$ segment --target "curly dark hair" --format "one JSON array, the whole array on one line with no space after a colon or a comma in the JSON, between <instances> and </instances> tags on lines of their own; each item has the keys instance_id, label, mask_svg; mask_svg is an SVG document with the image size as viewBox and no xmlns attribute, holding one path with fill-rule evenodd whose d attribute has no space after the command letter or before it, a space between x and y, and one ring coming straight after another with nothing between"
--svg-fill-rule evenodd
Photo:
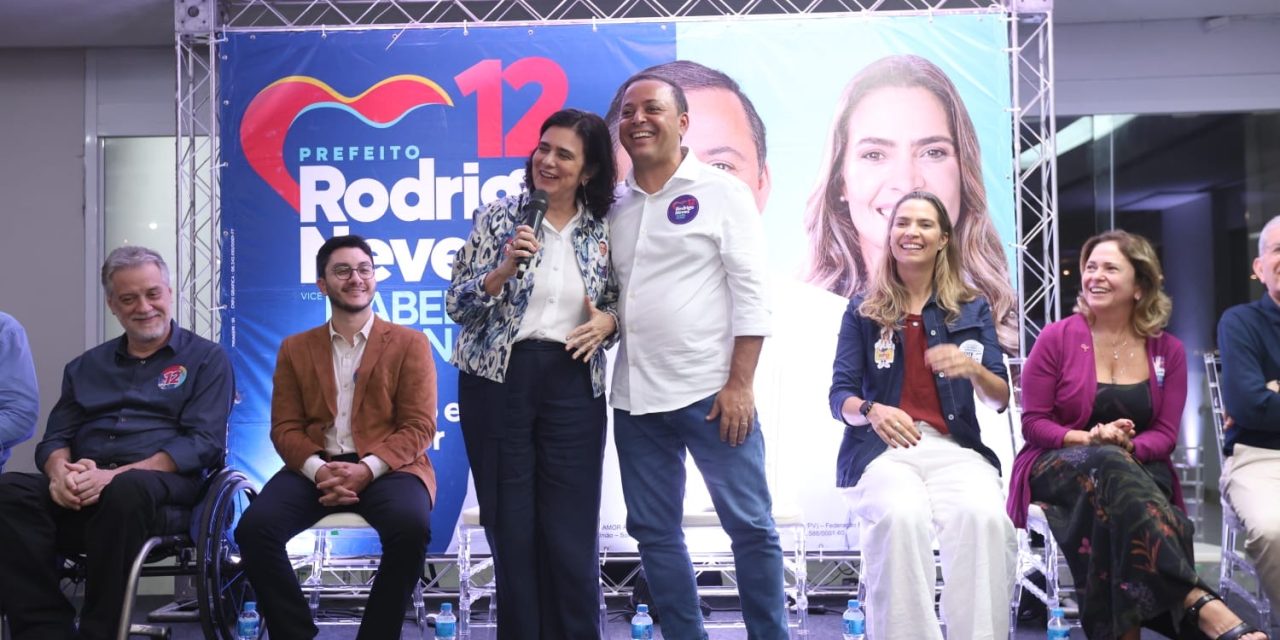
<instances>
[{"instance_id":1,"label":"curly dark hair","mask_svg":"<svg viewBox=\"0 0 1280 640\"><path fill-rule=\"evenodd\" d=\"M609 127L601 117L593 113L576 109L563 109L549 116L543 123L539 132L540 136L552 127L561 127L570 129L577 133L583 144L584 160L584 173L590 174L588 181L576 194L576 199L583 204L589 213L597 218L603 218L615 200L616 169ZM534 191L532 161L536 148L526 160L524 185L528 191Z\"/></svg>"}]
</instances>

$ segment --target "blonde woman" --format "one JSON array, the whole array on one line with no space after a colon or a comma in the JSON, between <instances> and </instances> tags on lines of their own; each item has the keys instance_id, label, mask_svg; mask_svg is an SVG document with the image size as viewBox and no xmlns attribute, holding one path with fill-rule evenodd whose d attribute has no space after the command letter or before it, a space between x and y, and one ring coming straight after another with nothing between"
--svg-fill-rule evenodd
<instances>
[{"instance_id":1,"label":"blonde woman","mask_svg":"<svg viewBox=\"0 0 1280 640\"><path fill-rule=\"evenodd\" d=\"M907 191L922 190L936 194L949 213L959 256L952 265L963 280L988 301L1003 351L1016 354L1018 348L1017 301L1009 276L1005 252L987 210L987 198L981 170L981 153L974 125L954 85L941 69L928 60L914 55L893 55L869 64L849 82L838 106L825 153L822 174L807 206L805 224L810 243L805 280L847 298L864 291L885 250L883 243L890 209Z\"/></svg>"},{"instance_id":2,"label":"blonde woman","mask_svg":"<svg viewBox=\"0 0 1280 640\"><path fill-rule=\"evenodd\" d=\"M861 526L868 597L867 619L869 637L942 640L939 625L920 623L934 618L934 537L939 543L945 584L941 599L949 636L954 638L989 639L1008 637L1008 605L1015 558L1013 526L1002 509L1003 499L997 456L983 443L975 412L975 396L999 411L1006 406L1009 395L1001 351L988 303L961 276L956 267L959 251L944 201L929 192L911 192L892 206L883 254L864 294L855 295L847 307L839 337L829 402L834 416L846 424L837 462L838 483Z\"/></svg>"}]
</instances>

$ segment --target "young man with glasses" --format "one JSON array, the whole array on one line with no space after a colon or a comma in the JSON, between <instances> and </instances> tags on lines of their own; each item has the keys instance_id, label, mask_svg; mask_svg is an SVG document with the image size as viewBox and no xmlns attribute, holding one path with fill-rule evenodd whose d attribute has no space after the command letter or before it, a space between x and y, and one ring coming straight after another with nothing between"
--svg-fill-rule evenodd
<instances>
[{"instance_id":1,"label":"young man with glasses","mask_svg":"<svg viewBox=\"0 0 1280 640\"><path fill-rule=\"evenodd\" d=\"M273 387L270 436L285 465L268 483L244 515L236 532L248 574L272 638L313 638L318 632L284 548L290 539L332 512L358 513L379 533L383 556L361 624L359 638L399 638L406 603L421 574L430 533L429 520L436 485L434 471L425 453L436 432L436 376L429 344L423 333L378 319L370 308L377 285L370 246L359 236L339 236L326 241L317 254L317 288L329 298L333 316L328 323L285 339L278 354Z\"/></svg>"}]
</instances>

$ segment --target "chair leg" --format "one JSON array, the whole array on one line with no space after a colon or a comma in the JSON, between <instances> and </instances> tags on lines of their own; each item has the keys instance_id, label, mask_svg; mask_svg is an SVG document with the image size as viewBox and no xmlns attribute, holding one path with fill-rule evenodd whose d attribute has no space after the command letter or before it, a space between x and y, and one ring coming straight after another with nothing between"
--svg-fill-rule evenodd
<instances>
[{"instance_id":1,"label":"chair leg","mask_svg":"<svg viewBox=\"0 0 1280 640\"><path fill-rule=\"evenodd\" d=\"M316 530L313 550L310 561L311 565L309 574L304 583L304 587L311 587L308 603L313 621L317 620L318 616L321 586L323 585L323 569L328 551L328 530Z\"/></svg>"},{"instance_id":2,"label":"chair leg","mask_svg":"<svg viewBox=\"0 0 1280 640\"><path fill-rule=\"evenodd\" d=\"M1046 535L1044 543L1045 553L1045 565L1046 593L1050 601L1047 605L1051 607L1061 605L1059 593L1059 553L1056 541L1050 535Z\"/></svg>"},{"instance_id":3,"label":"chair leg","mask_svg":"<svg viewBox=\"0 0 1280 640\"><path fill-rule=\"evenodd\" d=\"M129 574L125 592L123 598L121 616L117 634L117 640L128 640L131 629L131 619L138 583L142 568L150 551L158 544L163 541L163 538L153 537L146 540L134 560Z\"/></svg>"},{"instance_id":4,"label":"chair leg","mask_svg":"<svg viewBox=\"0 0 1280 640\"><path fill-rule=\"evenodd\" d=\"M807 616L808 612L807 581L807 535L804 524L795 528L795 551L794 555L795 569L795 581L797 616L797 635L801 637L808 637Z\"/></svg>"},{"instance_id":5,"label":"chair leg","mask_svg":"<svg viewBox=\"0 0 1280 640\"><path fill-rule=\"evenodd\" d=\"M607 602L605 595L603 579L603 575L601 575L598 581L599 618L598 623L601 637L607 637L606 633L608 621L607 620ZM603 562L602 562L601 570L603 574Z\"/></svg>"},{"instance_id":6,"label":"chair leg","mask_svg":"<svg viewBox=\"0 0 1280 640\"><path fill-rule=\"evenodd\" d=\"M428 619L423 595L424 587L424 582L420 579L412 592L412 602L414 607L416 624L419 630L420 640L427 640Z\"/></svg>"},{"instance_id":7,"label":"chair leg","mask_svg":"<svg viewBox=\"0 0 1280 640\"><path fill-rule=\"evenodd\" d=\"M457 557L459 581L458 635L460 640L468 640L471 635L470 625L471 617L471 607L473 596L471 592L471 566L470 529L460 527L458 533L459 543Z\"/></svg>"}]
</instances>

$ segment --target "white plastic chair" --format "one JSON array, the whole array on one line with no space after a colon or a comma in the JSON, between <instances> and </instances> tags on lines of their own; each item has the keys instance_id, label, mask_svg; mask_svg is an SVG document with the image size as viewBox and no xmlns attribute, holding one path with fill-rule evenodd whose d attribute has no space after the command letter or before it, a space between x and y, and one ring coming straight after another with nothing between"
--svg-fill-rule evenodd
<instances>
[{"instance_id":1,"label":"white plastic chair","mask_svg":"<svg viewBox=\"0 0 1280 640\"><path fill-rule=\"evenodd\" d=\"M1271 629L1270 636L1275 637L1279 629L1271 626L1272 605L1262 589L1257 571L1244 552L1244 542L1247 534L1224 494L1221 495L1222 518L1222 536L1219 591L1230 607L1238 613L1239 609L1229 601L1236 597L1242 599L1259 617L1253 622L1261 629ZM1211 352L1204 355L1206 379L1209 388L1220 469L1225 462L1223 452L1223 434L1226 417L1220 383L1221 364L1217 352Z\"/></svg>"},{"instance_id":2,"label":"white plastic chair","mask_svg":"<svg viewBox=\"0 0 1280 640\"><path fill-rule=\"evenodd\" d=\"M469 640L475 628L497 628L497 608L496 587L492 574L493 560L491 555L474 555L473 550L473 537L484 535L484 528L480 523L480 511L478 505L461 511L457 527L457 563L459 586L458 633L459 640ZM487 619L478 622L472 620L472 605L484 596L489 598ZM599 623L601 630L607 627L607 609L602 585L598 595L599 609ZM490 573L488 579L481 578L486 572Z\"/></svg>"},{"instance_id":3,"label":"white plastic chair","mask_svg":"<svg viewBox=\"0 0 1280 640\"><path fill-rule=\"evenodd\" d=\"M1024 589L1028 590L1047 607L1063 606L1068 611L1068 621L1072 626L1079 627L1078 608L1063 605L1069 599L1074 604L1074 587L1061 585L1061 576L1065 571L1069 576L1069 569L1049 526L1044 512L1040 506L1033 502L1028 507L1026 528L1017 530L1018 551L1017 558L1017 572L1011 607L1012 627L1016 627L1018 606ZM1010 398L1008 412L1010 436L1015 456L1024 443L1021 428L1022 399L1021 374L1024 359L1005 356L1005 361L1010 389ZM1039 534L1045 543L1037 549L1031 545L1031 532ZM1045 578L1045 587L1041 588L1031 578L1037 572Z\"/></svg>"},{"instance_id":4,"label":"white plastic chair","mask_svg":"<svg viewBox=\"0 0 1280 640\"><path fill-rule=\"evenodd\" d=\"M364 531L363 536L374 530L362 516L351 512L339 512L325 516L313 525L310 530L314 535L314 545L311 553L302 560L301 566L309 566L309 574L302 582L302 591L307 595L313 619L317 625L352 626L360 625L360 616L349 616L321 617L320 601L322 596L341 597L367 597L372 581L380 562L380 556L334 556L333 551L333 540L349 532ZM421 579L412 594L416 625L423 640L427 638L428 617L423 598L424 586ZM341 574L345 571L348 575L359 572L368 576L366 580L352 584Z\"/></svg>"},{"instance_id":5,"label":"white plastic chair","mask_svg":"<svg viewBox=\"0 0 1280 640\"><path fill-rule=\"evenodd\" d=\"M780 535L788 532L793 537L794 547L790 555L784 553L784 569L793 575L793 583L789 590L795 604L795 617L788 624L795 628L796 637L808 637L807 617L808 603L808 593L806 547L806 526L803 514L799 509L775 504L773 514L774 524ZM710 571L719 572L732 578L734 566L732 554L728 552L699 552L690 550L690 557L696 574ZM711 528L718 531L723 528L717 513L712 509L685 512L682 519L682 527L686 530ZM708 628L745 628L744 623L740 620L726 621L707 621L704 625ZM706 587L698 587L701 595L720 595L709 593ZM729 588L736 594L736 583Z\"/></svg>"}]
</instances>

